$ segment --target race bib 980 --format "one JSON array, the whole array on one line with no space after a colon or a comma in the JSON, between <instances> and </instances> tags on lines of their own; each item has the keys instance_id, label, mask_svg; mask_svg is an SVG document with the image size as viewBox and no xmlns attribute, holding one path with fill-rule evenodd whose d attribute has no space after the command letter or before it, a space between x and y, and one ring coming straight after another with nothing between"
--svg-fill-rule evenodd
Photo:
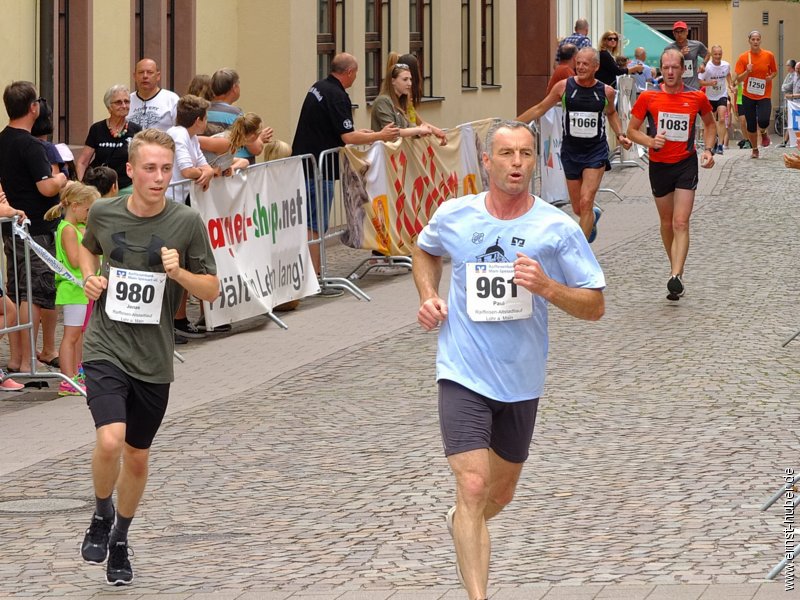
<instances>
[{"instance_id":1,"label":"race bib 980","mask_svg":"<svg viewBox=\"0 0 800 600\"><path fill-rule=\"evenodd\" d=\"M105 309L109 318L116 321L137 324L159 324L161 310L167 275L163 273L140 271L110 267L106 295Z\"/></svg>"},{"instance_id":2,"label":"race bib 980","mask_svg":"<svg viewBox=\"0 0 800 600\"><path fill-rule=\"evenodd\" d=\"M533 312L533 304L531 292L513 282L514 276L514 267L512 263L466 263L466 279L467 313L472 321L504 321L525 319L530 317Z\"/></svg>"}]
</instances>

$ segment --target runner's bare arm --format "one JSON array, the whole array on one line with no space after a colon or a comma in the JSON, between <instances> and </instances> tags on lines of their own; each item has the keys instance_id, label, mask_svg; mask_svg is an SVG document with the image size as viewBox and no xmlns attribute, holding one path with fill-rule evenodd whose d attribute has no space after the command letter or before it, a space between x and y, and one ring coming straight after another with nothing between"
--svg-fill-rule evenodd
<instances>
[{"instance_id":1,"label":"runner's bare arm","mask_svg":"<svg viewBox=\"0 0 800 600\"><path fill-rule=\"evenodd\" d=\"M631 115L631 119L626 134L627 138L631 140L635 143L648 148L659 149L664 145L666 139L663 134L663 132L657 134L655 138L651 137L644 132L640 130L643 120Z\"/></svg>"},{"instance_id":2,"label":"runner's bare arm","mask_svg":"<svg viewBox=\"0 0 800 600\"><path fill-rule=\"evenodd\" d=\"M101 275L97 275L100 264L100 257L94 254L81 244L79 250L78 264L84 281L84 291L87 297L92 300L98 300L103 291L107 288L108 283L106 278Z\"/></svg>"},{"instance_id":3,"label":"runner's bare arm","mask_svg":"<svg viewBox=\"0 0 800 600\"><path fill-rule=\"evenodd\" d=\"M716 146L716 125L713 113L709 112L704 115L701 115L704 125L704 143L705 149L701 158L701 166L705 168L710 168L714 166L714 153L710 150Z\"/></svg>"},{"instance_id":4,"label":"runner's bare arm","mask_svg":"<svg viewBox=\"0 0 800 600\"><path fill-rule=\"evenodd\" d=\"M446 302L437 295L442 273L442 258L428 253L414 245L412 253L412 271L414 279L420 298L420 307L418 313L418 321L422 327L428 331L435 329L447 316L448 311Z\"/></svg>"},{"instance_id":5,"label":"runner's bare arm","mask_svg":"<svg viewBox=\"0 0 800 600\"><path fill-rule=\"evenodd\" d=\"M600 319L604 313L604 297L602 291L598 289L582 288L573 288L562 284L548 277L544 272L538 262L522 253L517 253L517 258L514 263L514 283L523 286L532 293L542 297L555 306L572 316L580 319L595 321Z\"/></svg>"},{"instance_id":6,"label":"runner's bare arm","mask_svg":"<svg viewBox=\"0 0 800 600\"><path fill-rule=\"evenodd\" d=\"M219 281L216 275L193 273L181 267L180 268L179 252L175 249L169 249L162 246L161 251L162 264L168 277L174 280L195 297L212 303L219 295Z\"/></svg>"},{"instance_id":7,"label":"runner's bare arm","mask_svg":"<svg viewBox=\"0 0 800 600\"><path fill-rule=\"evenodd\" d=\"M554 85L550 92L540 103L529 108L518 116L516 120L526 123L539 118L548 110L557 104L564 93L566 86L566 79L558 82Z\"/></svg>"}]
</instances>

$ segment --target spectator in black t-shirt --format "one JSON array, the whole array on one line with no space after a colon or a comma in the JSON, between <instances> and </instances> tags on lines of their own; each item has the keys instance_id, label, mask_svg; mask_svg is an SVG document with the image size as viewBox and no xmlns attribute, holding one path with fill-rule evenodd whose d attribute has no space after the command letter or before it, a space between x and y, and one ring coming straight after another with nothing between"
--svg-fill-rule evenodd
<instances>
[{"instance_id":1,"label":"spectator in black t-shirt","mask_svg":"<svg viewBox=\"0 0 800 600\"><path fill-rule=\"evenodd\" d=\"M95 123L90 127L83 150L78 158L76 166L79 179L82 179L87 167L107 166L112 168L117 174L120 193L130 192L131 180L127 173L128 149L131 139L142 129L139 125L128 120L131 103L130 93L126 85L118 84L110 87L104 94L104 103L109 112L109 117Z\"/></svg>"},{"instance_id":2,"label":"spectator in black t-shirt","mask_svg":"<svg viewBox=\"0 0 800 600\"><path fill-rule=\"evenodd\" d=\"M352 103L346 91L355 81L358 70L356 58L345 52L335 56L331 64L331 74L326 78L315 83L306 95L300 114L292 147L292 156L311 154L317 159L324 150L351 144L370 144L376 141L393 141L399 137L399 128L392 123L386 125L381 131L375 132L370 129L355 129L352 118ZM333 183L338 174L338 162L331 165L319 165L324 177L322 193L323 215L318 219L314 186L309 182L307 186L307 206L308 240L315 240L327 230L329 212L333 197ZM316 243L310 246L312 262L317 275L320 269L320 250Z\"/></svg>"},{"instance_id":3,"label":"spectator in black t-shirt","mask_svg":"<svg viewBox=\"0 0 800 600\"><path fill-rule=\"evenodd\" d=\"M12 207L25 212L30 221L29 232L34 240L54 255L54 231L56 223L45 221L44 216L48 209L59 201L58 194L67 183L67 177L62 173L54 174L43 145L30 132L40 112L37 89L31 82L19 81L6 86L3 97L10 124L0 133L0 182ZM28 298L24 248L22 241L4 231L4 247L8 263L7 292L12 299L20 298L19 319L21 324L28 322L29 302L32 308L34 333L37 334L42 309L55 309L55 287L54 274L38 256L30 252L30 276L32 298ZM21 365L9 364L10 369L30 369L32 353L28 335L22 335L18 332L21 351ZM45 348L40 358L51 364L57 364L53 347L53 356L44 356Z\"/></svg>"}]
</instances>

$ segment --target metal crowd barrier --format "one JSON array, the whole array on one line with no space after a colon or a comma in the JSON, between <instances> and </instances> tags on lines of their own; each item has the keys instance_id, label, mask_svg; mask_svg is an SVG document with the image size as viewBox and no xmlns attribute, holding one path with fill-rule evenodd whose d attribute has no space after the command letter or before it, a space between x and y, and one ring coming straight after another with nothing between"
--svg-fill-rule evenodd
<instances>
[{"instance_id":1,"label":"metal crowd barrier","mask_svg":"<svg viewBox=\"0 0 800 600\"><path fill-rule=\"evenodd\" d=\"M11 335L19 332L20 336L27 335L30 349L30 365L20 365L20 372L6 373L2 380L10 378L17 379L27 379L39 381L47 379L55 379L68 382L75 390L79 394L86 397L85 391L74 384L70 378L60 372L42 371L37 371L36 345L37 341L34 337L33 304L28 300L27 305L26 323L20 323L21 315L17 311L17 318L10 322L4 305L0 319L0 337L4 334L9 335L9 345ZM26 284L26 299L32 299L31 269L30 254L31 250L29 240L8 233L0 229L0 238L4 251L5 268L0 268L0 287L4 296L9 298L15 305L18 311L21 301L21 295L18 287L11 291L7 284L7 270L14 273L14 281L19 282L18 257L21 244L24 255L24 273ZM0 224L11 226L12 222L16 222L16 218L0 218ZM27 222L21 226L27 234ZM10 252L10 261L7 257ZM29 370L23 370L29 366Z\"/></svg>"},{"instance_id":2,"label":"metal crowd barrier","mask_svg":"<svg viewBox=\"0 0 800 600\"><path fill-rule=\"evenodd\" d=\"M784 507L784 513L792 515L791 522L784 522L789 528L794 529L794 520L793 516L796 508L800 505L800 486L797 485L800 480L800 474L796 474L792 479L788 480L780 489L767 500L761 508L762 512L767 510L776 502L780 499L785 496ZM796 557L800 556L800 543L797 543L790 552L786 552L784 557L766 576L766 580L772 580ZM795 540L787 538L787 543Z\"/></svg>"},{"instance_id":3,"label":"metal crowd barrier","mask_svg":"<svg viewBox=\"0 0 800 600\"><path fill-rule=\"evenodd\" d=\"M343 289L351 293L360 299L368 301L372 299L352 282L360 277L357 273L362 265L372 263L368 269L383 265L393 265L392 261L396 259L398 265L407 266L410 270L411 261L410 257L372 257L364 261L346 277L340 277L332 275L327 259L326 245L328 241L340 238L345 232L347 228L347 217L344 205L345 196L347 192L341 184L341 179L337 176L340 148L333 148L320 153L318 164L317 192L317 214L321 216L323 209L323 202L322 193L323 187L333 190L328 229L317 242L320 246L320 258L321 262L320 283L321 287L329 287Z\"/></svg>"}]
</instances>

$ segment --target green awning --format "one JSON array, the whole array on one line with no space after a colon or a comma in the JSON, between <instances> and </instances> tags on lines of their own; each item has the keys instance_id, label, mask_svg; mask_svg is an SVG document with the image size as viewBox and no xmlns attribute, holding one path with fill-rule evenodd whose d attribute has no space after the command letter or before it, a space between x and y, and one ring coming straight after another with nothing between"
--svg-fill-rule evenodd
<instances>
[{"instance_id":1,"label":"green awning","mask_svg":"<svg viewBox=\"0 0 800 600\"><path fill-rule=\"evenodd\" d=\"M622 53L630 59L634 59L634 50L638 47L642 47L646 50L647 57L645 63L654 68L659 68L660 57L665 47L674 41L660 32L625 12L623 22L624 28Z\"/></svg>"}]
</instances>

